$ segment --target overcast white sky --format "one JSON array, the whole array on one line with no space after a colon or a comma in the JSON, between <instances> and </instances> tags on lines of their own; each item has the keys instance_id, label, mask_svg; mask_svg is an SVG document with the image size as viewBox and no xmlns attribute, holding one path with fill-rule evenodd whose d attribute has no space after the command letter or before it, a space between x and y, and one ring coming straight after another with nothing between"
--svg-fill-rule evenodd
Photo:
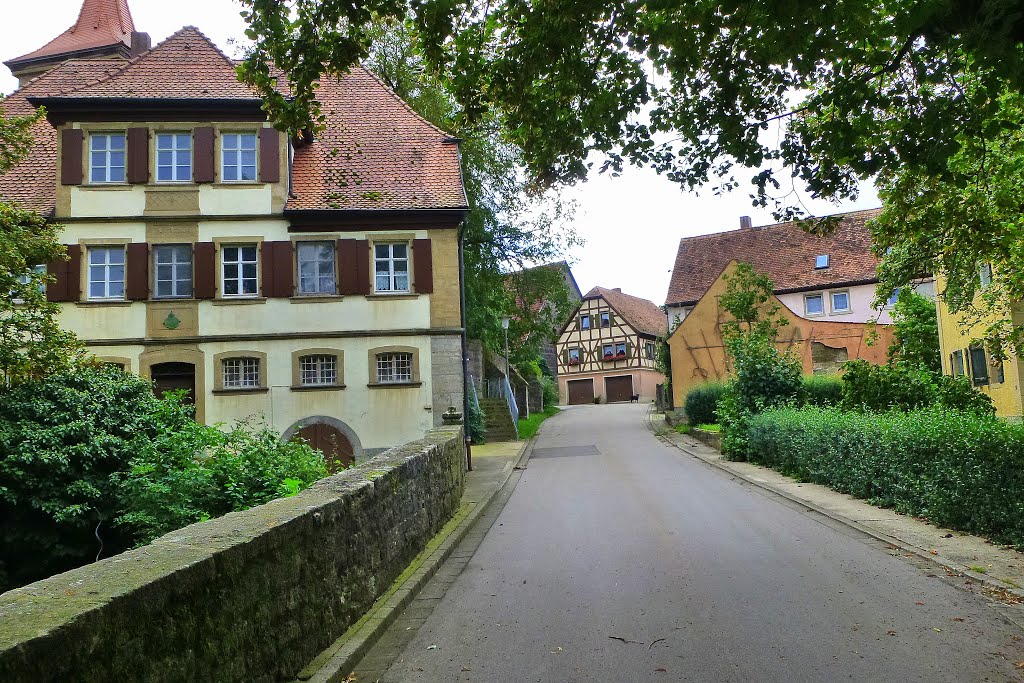
<instances>
[{"instance_id":1,"label":"overcast white sky","mask_svg":"<svg viewBox=\"0 0 1024 683\"><path fill-rule=\"evenodd\" d=\"M564 191L578 200L577 230L587 243L572 254L574 276L584 293L593 286L620 287L626 292L663 304L679 238L738 227L739 215L751 215L755 225L774 222L768 211L753 209L744 191L718 198L708 191L698 195L680 191L676 185L650 171L629 168L620 178L596 176L582 185ZM240 5L232 0L129 0L137 30L150 32L155 44L185 25L195 25L229 54L233 53L229 40L244 40L244 23L239 15ZM5 3L0 31L0 61L16 57L40 47L75 22L82 0L33 0L27 3ZM879 205L875 193L869 188L857 202L837 207L824 202L807 202L808 208L821 215ZM0 92L9 93L18 85L5 67L0 67Z\"/></svg>"}]
</instances>

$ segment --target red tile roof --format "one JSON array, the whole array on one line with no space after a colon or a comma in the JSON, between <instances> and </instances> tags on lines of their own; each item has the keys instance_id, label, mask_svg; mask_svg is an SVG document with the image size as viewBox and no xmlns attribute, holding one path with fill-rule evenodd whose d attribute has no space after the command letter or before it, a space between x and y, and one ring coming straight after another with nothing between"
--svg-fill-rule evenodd
<instances>
[{"instance_id":1,"label":"red tile roof","mask_svg":"<svg viewBox=\"0 0 1024 683\"><path fill-rule=\"evenodd\" d=\"M134 99L218 99L257 100L255 93L237 79L235 64L195 27L188 26L181 29L153 48L127 63L116 72L64 90L59 96L76 99L99 98Z\"/></svg>"},{"instance_id":2,"label":"red tile roof","mask_svg":"<svg viewBox=\"0 0 1024 683\"><path fill-rule=\"evenodd\" d=\"M344 76L324 81L318 91L327 126L313 143L296 149L293 170L293 197L287 202L287 210L413 210L464 209L467 205L462 182L458 145L444 132L423 119L379 80L358 66ZM29 112L27 98L200 99L256 100L254 93L236 79L235 65L194 27L186 27L132 61L103 62L76 61L59 67L12 95L6 104ZM45 122L39 125L39 141L29 159L0 179L0 196L47 213L54 207L56 182L56 142L54 130Z\"/></svg>"},{"instance_id":3,"label":"red tile roof","mask_svg":"<svg viewBox=\"0 0 1024 683\"><path fill-rule=\"evenodd\" d=\"M468 206L462 183L458 146L452 142L449 135L422 118L382 82L363 68L355 67L347 75L320 83L318 97L327 120L327 127L312 144L297 150L294 163L294 197L286 205L289 210L361 209L463 208Z\"/></svg>"},{"instance_id":4,"label":"red tile roof","mask_svg":"<svg viewBox=\"0 0 1024 683\"><path fill-rule=\"evenodd\" d=\"M34 141L32 150L24 160L5 174L0 176L0 197L45 215L51 213L55 204L57 173L56 165L57 147L56 130L44 119L34 125L32 132ZM72 60L59 65L26 85L0 102L5 114L9 116L22 116L31 114L34 110L27 98L54 94L85 80L92 80L117 69L126 62L122 59Z\"/></svg>"},{"instance_id":5,"label":"red tile roof","mask_svg":"<svg viewBox=\"0 0 1024 683\"><path fill-rule=\"evenodd\" d=\"M660 307L648 300L623 293L617 290L600 287L595 287L585 295L584 299L603 298L612 308L616 312L639 333L655 336L664 336L667 332L667 317Z\"/></svg>"},{"instance_id":6,"label":"red tile roof","mask_svg":"<svg viewBox=\"0 0 1024 683\"><path fill-rule=\"evenodd\" d=\"M131 14L126 0L85 0L75 24L50 42L35 51L7 61L8 66L31 60L61 55L70 55L83 51L122 44L126 47L130 47L132 34L135 30Z\"/></svg>"},{"instance_id":7,"label":"red tile roof","mask_svg":"<svg viewBox=\"0 0 1024 683\"><path fill-rule=\"evenodd\" d=\"M666 305L689 305L697 302L732 260L751 263L757 271L770 276L777 292L808 288L826 287L846 283L876 281L877 259L871 251L872 239L865 223L878 214L879 208L842 214L837 230L829 237L817 237L801 229L797 223L789 222L685 238L681 239L666 299ZM829 268L815 269L815 256L825 254L830 256Z\"/></svg>"}]
</instances>

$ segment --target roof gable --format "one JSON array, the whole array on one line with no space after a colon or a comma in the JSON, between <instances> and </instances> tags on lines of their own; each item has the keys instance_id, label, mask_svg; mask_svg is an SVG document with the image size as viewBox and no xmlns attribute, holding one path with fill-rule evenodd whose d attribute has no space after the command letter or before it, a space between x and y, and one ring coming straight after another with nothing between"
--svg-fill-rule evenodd
<instances>
[{"instance_id":1,"label":"roof gable","mask_svg":"<svg viewBox=\"0 0 1024 683\"><path fill-rule=\"evenodd\" d=\"M827 237L818 237L803 231L795 221L754 228L747 228L681 239L666 298L667 305L692 304L700 299L731 261L750 262L757 271L771 277L777 292L806 288L826 287L847 283L876 281L878 260L871 251L872 241L866 222L878 214L879 208L843 214L834 233ZM829 268L815 269L815 256L828 253L830 260Z\"/></svg>"},{"instance_id":2,"label":"roof gable","mask_svg":"<svg viewBox=\"0 0 1024 683\"><path fill-rule=\"evenodd\" d=\"M614 311L638 333L657 337L666 335L667 329L667 319L660 307L648 300L601 287L594 287L583 299L588 300L602 297Z\"/></svg>"},{"instance_id":3,"label":"roof gable","mask_svg":"<svg viewBox=\"0 0 1024 683\"><path fill-rule=\"evenodd\" d=\"M126 0L84 0L76 23L44 46L32 52L7 61L6 64L12 65L44 58L71 54L99 48L118 46L130 47L132 34L135 30L133 20Z\"/></svg>"},{"instance_id":4,"label":"roof gable","mask_svg":"<svg viewBox=\"0 0 1024 683\"><path fill-rule=\"evenodd\" d=\"M238 100L259 101L254 93L238 80L234 63L223 54L216 45L196 28L189 26L181 29L156 46L126 64L115 72L63 91L54 97L73 99L119 99Z\"/></svg>"}]
</instances>

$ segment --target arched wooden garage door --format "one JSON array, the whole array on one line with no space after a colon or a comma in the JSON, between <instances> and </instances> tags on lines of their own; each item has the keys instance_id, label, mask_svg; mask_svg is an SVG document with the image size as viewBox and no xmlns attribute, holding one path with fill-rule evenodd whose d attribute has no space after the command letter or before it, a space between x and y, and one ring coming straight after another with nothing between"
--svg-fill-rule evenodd
<instances>
[{"instance_id":1,"label":"arched wooden garage door","mask_svg":"<svg viewBox=\"0 0 1024 683\"><path fill-rule=\"evenodd\" d=\"M567 383L568 404L573 405L592 403L594 398L594 383L593 379L581 379L579 380L568 380Z\"/></svg>"},{"instance_id":2,"label":"arched wooden garage door","mask_svg":"<svg viewBox=\"0 0 1024 683\"><path fill-rule=\"evenodd\" d=\"M605 379L606 399L608 403L629 401L633 393L633 379L631 375L626 376L606 377Z\"/></svg>"},{"instance_id":3,"label":"arched wooden garage door","mask_svg":"<svg viewBox=\"0 0 1024 683\"><path fill-rule=\"evenodd\" d=\"M351 465L354 460L353 447L348 438L338 429L330 425L322 423L314 423L305 426L298 430L292 438L292 440L304 439L311 447L323 453L329 472L336 472Z\"/></svg>"}]
</instances>

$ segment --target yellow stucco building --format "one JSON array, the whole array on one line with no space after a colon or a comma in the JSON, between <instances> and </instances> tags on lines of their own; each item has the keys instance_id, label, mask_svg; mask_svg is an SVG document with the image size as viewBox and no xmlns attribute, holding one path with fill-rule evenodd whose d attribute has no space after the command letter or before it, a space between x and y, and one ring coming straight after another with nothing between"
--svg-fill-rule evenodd
<instances>
[{"instance_id":1,"label":"yellow stucco building","mask_svg":"<svg viewBox=\"0 0 1024 683\"><path fill-rule=\"evenodd\" d=\"M37 142L28 158L0 179L0 196L61 223L70 259L49 264L48 299L61 304L60 323L83 339L91 354L154 381L157 390L184 389L195 403L198 420L223 424L257 416L291 437L299 434L324 451L350 461L414 439L438 424L448 406L463 407L462 328L458 231L467 210L457 141L418 116L376 78L361 68L323 82L318 94L328 121L314 139L280 133L268 122L260 100L236 78L234 63L195 28L187 27L129 60L128 43L149 47L134 30L125 0L86 0L77 26L42 50L8 62L24 84L4 102L7 115L25 114L45 105L48 117L33 130Z\"/></svg>"},{"instance_id":2,"label":"yellow stucco building","mask_svg":"<svg viewBox=\"0 0 1024 683\"><path fill-rule=\"evenodd\" d=\"M998 362L979 344L973 341L982 336L985 328L993 321L988 319L965 327L962 316L952 314L940 297L937 304L940 348L944 375L967 376L977 389L991 397L998 416L1019 421L1024 411L1024 397L1021 390L1024 385L1024 369L1019 358L1012 356L1005 361ZM1018 305L1013 307L1013 322L1018 325L1024 324L1024 306ZM941 277L936 279L941 292L944 288L944 282Z\"/></svg>"}]
</instances>

